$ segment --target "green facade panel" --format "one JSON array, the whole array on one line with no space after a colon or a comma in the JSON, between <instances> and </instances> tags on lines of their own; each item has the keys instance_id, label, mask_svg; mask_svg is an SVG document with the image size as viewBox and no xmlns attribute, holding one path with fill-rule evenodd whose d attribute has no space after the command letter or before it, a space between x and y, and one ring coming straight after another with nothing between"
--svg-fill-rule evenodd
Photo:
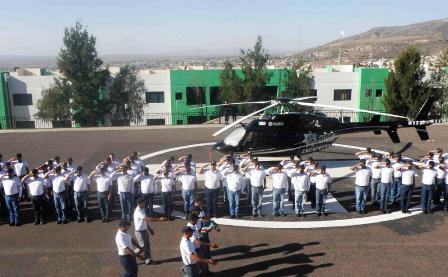
<instances>
[{"instance_id":1,"label":"green facade panel","mask_svg":"<svg viewBox=\"0 0 448 277\"><path fill-rule=\"evenodd\" d=\"M387 93L387 88L385 84L385 79L388 77L389 71L387 68L356 68L354 72L359 72L360 76L359 81L359 97L360 101L359 104L359 108L362 109L376 111L385 111L386 109L384 105L384 97Z\"/></svg>"},{"instance_id":2,"label":"green facade panel","mask_svg":"<svg viewBox=\"0 0 448 277\"><path fill-rule=\"evenodd\" d=\"M220 112L218 107L213 107L201 109L195 109L201 106L207 106L215 104L212 100L212 95L211 90L221 87L220 76L222 70L218 69L214 70L171 70L170 73L171 100L172 124L188 124L189 121L199 121L203 118L203 121L212 119L213 115L216 115ZM276 94L277 98L284 89L283 80L287 70L279 69L268 70L271 76L268 86L277 86ZM197 104L188 103L187 92L189 88L194 88L205 91L205 103L201 105ZM243 77L242 71L238 69L236 71L241 78Z\"/></svg>"},{"instance_id":3,"label":"green facade panel","mask_svg":"<svg viewBox=\"0 0 448 277\"><path fill-rule=\"evenodd\" d=\"M0 72L0 129L5 129L10 127L9 111L8 94L8 89L6 81L6 77L8 73L4 72Z\"/></svg>"}]
</instances>

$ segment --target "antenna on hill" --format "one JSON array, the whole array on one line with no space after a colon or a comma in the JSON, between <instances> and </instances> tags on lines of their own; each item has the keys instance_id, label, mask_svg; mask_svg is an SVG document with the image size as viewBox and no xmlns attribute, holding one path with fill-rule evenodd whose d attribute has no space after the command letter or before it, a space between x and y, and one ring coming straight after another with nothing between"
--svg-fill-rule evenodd
<instances>
[{"instance_id":1,"label":"antenna on hill","mask_svg":"<svg viewBox=\"0 0 448 277\"><path fill-rule=\"evenodd\" d=\"M338 54L338 65L342 64L341 63L341 58L342 52L341 45L340 43ZM339 33L339 40L341 40L344 35L344 31L342 30L340 30Z\"/></svg>"}]
</instances>

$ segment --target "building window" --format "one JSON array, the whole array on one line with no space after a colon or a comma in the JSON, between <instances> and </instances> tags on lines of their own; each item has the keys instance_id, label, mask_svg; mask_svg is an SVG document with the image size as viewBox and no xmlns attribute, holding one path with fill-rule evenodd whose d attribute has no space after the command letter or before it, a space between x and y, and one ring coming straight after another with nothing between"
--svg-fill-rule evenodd
<instances>
[{"instance_id":1,"label":"building window","mask_svg":"<svg viewBox=\"0 0 448 277\"><path fill-rule=\"evenodd\" d=\"M35 127L35 122L33 121L15 121L16 128L19 129L34 129Z\"/></svg>"},{"instance_id":2,"label":"building window","mask_svg":"<svg viewBox=\"0 0 448 277\"><path fill-rule=\"evenodd\" d=\"M378 97L382 97L383 93L382 89L377 89L375 94L377 98Z\"/></svg>"},{"instance_id":3,"label":"building window","mask_svg":"<svg viewBox=\"0 0 448 277\"><path fill-rule=\"evenodd\" d=\"M175 100L182 100L182 92L176 92L175 95Z\"/></svg>"},{"instance_id":4,"label":"building window","mask_svg":"<svg viewBox=\"0 0 448 277\"><path fill-rule=\"evenodd\" d=\"M334 92L334 101L350 101L351 99L351 89L335 89Z\"/></svg>"},{"instance_id":5,"label":"building window","mask_svg":"<svg viewBox=\"0 0 448 277\"><path fill-rule=\"evenodd\" d=\"M310 96L314 96L317 97L317 89L310 89Z\"/></svg>"},{"instance_id":6,"label":"building window","mask_svg":"<svg viewBox=\"0 0 448 277\"><path fill-rule=\"evenodd\" d=\"M33 105L32 99L32 95L30 94L13 94L13 101L14 105L19 106L24 106Z\"/></svg>"},{"instance_id":7,"label":"building window","mask_svg":"<svg viewBox=\"0 0 448 277\"><path fill-rule=\"evenodd\" d=\"M211 105L215 105L222 104L219 98L219 93L221 88L219 87L210 87L210 103Z\"/></svg>"},{"instance_id":8,"label":"building window","mask_svg":"<svg viewBox=\"0 0 448 277\"><path fill-rule=\"evenodd\" d=\"M365 97L371 97L372 95L372 89L366 89L365 92Z\"/></svg>"},{"instance_id":9,"label":"building window","mask_svg":"<svg viewBox=\"0 0 448 277\"><path fill-rule=\"evenodd\" d=\"M206 88L204 87L188 87L186 88L187 100L187 105L199 105L206 104L206 95L205 97Z\"/></svg>"},{"instance_id":10,"label":"building window","mask_svg":"<svg viewBox=\"0 0 448 277\"><path fill-rule=\"evenodd\" d=\"M161 118L163 119L147 119L146 121L146 125L150 126L151 125L165 125L165 119Z\"/></svg>"},{"instance_id":11,"label":"building window","mask_svg":"<svg viewBox=\"0 0 448 277\"><path fill-rule=\"evenodd\" d=\"M151 92L146 92L146 103L164 103L164 92L162 91L155 91Z\"/></svg>"}]
</instances>

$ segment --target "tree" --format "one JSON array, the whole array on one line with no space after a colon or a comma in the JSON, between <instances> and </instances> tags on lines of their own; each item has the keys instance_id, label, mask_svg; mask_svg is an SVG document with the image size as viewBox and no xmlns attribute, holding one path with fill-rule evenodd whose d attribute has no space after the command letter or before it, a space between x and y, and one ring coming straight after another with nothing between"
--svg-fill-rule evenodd
<instances>
[{"instance_id":1,"label":"tree","mask_svg":"<svg viewBox=\"0 0 448 277\"><path fill-rule=\"evenodd\" d=\"M220 75L220 81L221 85L219 93L219 99L221 103L228 102L228 103L233 102L237 102L241 101L243 96L242 91L241 79L233 68L233 66L228 60L224 64L224 68Z\"/></svg>"},{"instance_id":2,"label":"tree","mask_svg":"<svg viewBox=\"0 0 448 277\"><path fill-rule=\"evenodd\" d=\"M49 87L42 90L42 98L38 100L37 106L39 111L36 116L43 119L54 121L67 121L71 119L71 115L69 106L70 102L71 90L69 84L63 80L59 80L55 78L55 83Z\"/></svg>"},{"instance_id":3,"label":"tree","mask_svg":"<svg viewBox=\"0 0 448 277\"><path fill-rule=\"evenodd\" d=\"M63 77L59 78L54 87L43 96L38 115L43 116L47 116L50 114L48 104L52 103L57 107L61 108L64 104L64 109L69 108L72 119L78 122L82 125L97 125L99 121L104 119L104 117L108 112L108 105L104 89L109 76L109 70L101 68L102 60L98 58L96 47L96 40L94 36L90 35L85 27L81 23L76 22L75 26L71 27L65 29L63 41L64 46L60 51L57 61L57 66ZM53 99L48 99L50 96L58 91L64 95L64 103L57 102ZM67 98L69 104L66 106Z\"/></svg>"},{"instance_id":4,"label":"tree","mask_svg":"<svg viewBox=\"0 0 448 277\"><path fill-rule=\"evenodd\" d=\"M425 74L421 60L421 53L417 48L412 46L407 48L401 52L395 60L394 66L385 82L388 92L384 99L384 103L389 112L407 116L411 118L415 117L421 107L430 94L430 91L427 83L423 81Z\"/></svg>"},{"instance_id":5,"label":"tree","mask_svg":"<svg viewBox=\"0 0 448 277\"><path fill-rule=\"evenodd\" d=\"M285 69L286 73L283 82L285 90L282 94L283 96L293 98L312 96L311 90L313 85L312 69L310 65L305 65L305 61L302 57L298 57L298 59L294 62L292 67L288 69Z\"/></svg>"},{"instance_id":6,"label":"tree","mask_svg":"<svg viewBox=\"0 0 448 277\"><path fill-rule=\"evenodd\" d=\"M431 86L433 88L433 92L438 100L435 106L435 111L441 115L446 118L448 114L448 49L446 49L437 59L434 65L430 80Z\"/></svg>"},{"instance_id":7,"label":"tree","mask_svg":"<svg viewBox=\"0 0 448 277\"><path fill-rule=\"evenodd\" d=\"M138 77L138 70L134 67L132 67L127 65L121 68L117 75L116 75L110 88L110 101L112 117L116 119L128 119L132 121L140 121L143 117L144 112L143 107L145 103L144 97L145 89L144 81Z\"/></svg>"},{"instance_id":8,"label":"tree","mask_svg":"<svg viewBox=\"0 0 448 277\"><path fill-rule=\"evenodd\" d=\"M258 36L255 44L253 49L241 50L240 63L241 61L242 72L244 76L243 81L243 93L245 101L250 101L267 100L264 94L266 86L270 79L272 74L269 73L266 68L266 65L270 57L267 51L263 48L262 43L262 37Z\"/></svg>"}]
</instances>

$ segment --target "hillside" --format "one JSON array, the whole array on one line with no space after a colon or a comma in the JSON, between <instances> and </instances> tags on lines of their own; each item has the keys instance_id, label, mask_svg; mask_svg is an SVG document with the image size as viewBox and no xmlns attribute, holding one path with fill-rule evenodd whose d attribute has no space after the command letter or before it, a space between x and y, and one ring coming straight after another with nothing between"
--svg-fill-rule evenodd
<instances>
[{"instance_id":1,"label":"hillside","mask_svg":"<svg viewBox=\"0 0 448 277\"><path fill-rule=\"evenodd\" d=\"M338 40L313 48L304 51L302 54L317 62L330 63L337 61L339 50L341 53L341 62L346 63L356 63L370 58L377 59L386 58L386 59L395 57L398 52L407 46L414 45L420 48L424 55L430 55L437 54L442 50L448 48L448 19L442 19L401 26L376 27L360 34Z\"/></svg>"}]
</instances>

